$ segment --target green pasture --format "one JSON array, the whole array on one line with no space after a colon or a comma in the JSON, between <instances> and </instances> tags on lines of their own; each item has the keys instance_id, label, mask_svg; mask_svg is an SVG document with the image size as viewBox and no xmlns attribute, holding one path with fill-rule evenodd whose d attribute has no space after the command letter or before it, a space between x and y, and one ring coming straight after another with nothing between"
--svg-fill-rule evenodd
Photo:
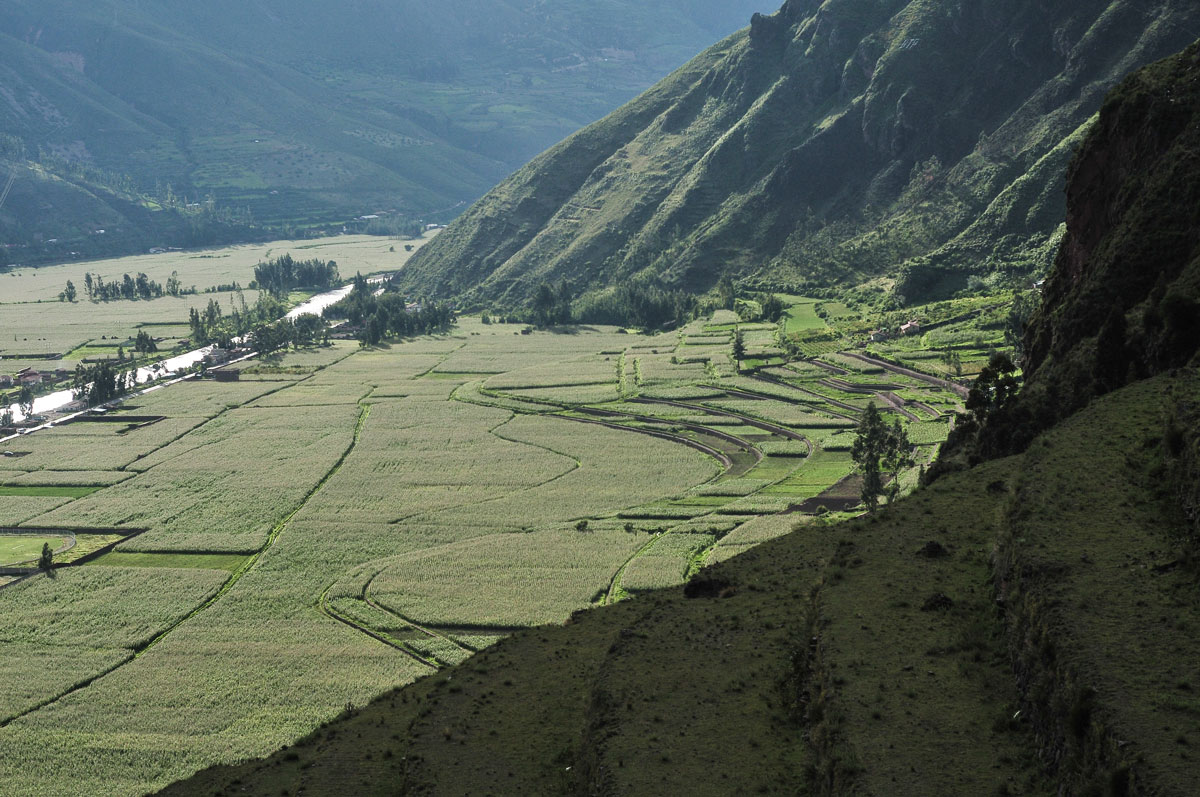
<instances>
[{"instance_id":1,"label":"green pasture","mask_svg":"<svg viewBox=\"0 0 1200 797\"><path fill-rule=\"evenodd\" d=\"M45 544L49 544L52 550L56 550L64 544L65 538L61 537L47 537L24 535L0 535L0 566L7 564L14 564L38 559Z\"/></svg>"}]
</instances>

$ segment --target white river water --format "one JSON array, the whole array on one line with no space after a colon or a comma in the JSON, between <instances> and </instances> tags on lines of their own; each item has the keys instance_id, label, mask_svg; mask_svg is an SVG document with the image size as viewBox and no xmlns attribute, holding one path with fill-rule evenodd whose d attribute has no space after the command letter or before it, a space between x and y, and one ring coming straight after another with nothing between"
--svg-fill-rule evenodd
<instances>
[{"instance_id":1,"label":"white river water","mask_svg":"<svg viewBox=\"0 0 1200 797\"><path fill-rule=\"evenodd\" d=\"M172 357L151 365L139 368L134 372L135 384L147 383L186 371L199 362L214 348L207 346ZM321 314L325 309L348 295L352 289L353 285L347 285L332 291L316 295L288 312L286 317L292 319L309 314ZM72 390L63 390L35 398L33 406L33 416L43 415L60 410L75 401ZM25 429L21 434L25 434L45 428L75 415L69 415L46 424ZM10 409L16 422L24 421L24 416L15 403ZM376 277L369 281L373 283L383 282L387 277ZM151 390L183 380L179 379L155 386ZM0 444L13 439L21 435L0 438Z\"/></svg>"}]
</instances>

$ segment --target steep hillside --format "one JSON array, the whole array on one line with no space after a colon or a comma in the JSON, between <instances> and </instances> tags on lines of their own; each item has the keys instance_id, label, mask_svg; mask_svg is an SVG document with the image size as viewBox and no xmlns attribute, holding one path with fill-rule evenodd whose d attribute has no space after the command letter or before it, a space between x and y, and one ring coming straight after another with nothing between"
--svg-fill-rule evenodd
<instances>
[{"instance_id":1,"label":"steep hillside","mask_svg":"<svg viewBox=\"0 0 1200 797\"><path fill-rule=\"evenodd\" d=\"M308 227L384 210L446 220L534 154L621 104L713 41L744 25L759 4L754 0L687 2L681 0L524 3L423 2L370 0L349 5L328 0L183 3L143 3L132 0L1 0L0 5L0 132L20 139L33 162L76 164L128 176L147 194L171 184L176 194L201 203L210 193L223 206L249 208L260 222ZM19 218L0 212L0 234L6 240L42 234ZM84 218L102 227L103 212Z\"/></svg>"},{"instance_id":2,"label":"steep hillside","mask_svg":"<svg viewBox=\"0 0 1200 797\"><path fill-rule=\"evenodd\" d=\"M880 284L914 300L965 288L971 275L1014 284L1047 267L1055 251L1063 215L1061 188L1069 157L1107 90L1131 69L1181 49L1200 32L1200 9L1185 0L1011 0L985 4L923 0L790 0L773 17L756 16L751 28L723 42L628 106L540 156L476 204L409 267L404 283L416 290L502 306L520 304L543 282L567 281L576 295L639 279L704 292L726 273L757 286L800 288L888 277Z\"/></svg>"},{"instance_id":3,"label":"steep hillside","mask_svg":"<svg viewBox=\"0 0 1200 797\"><path fill-rule=\"evenodd\" d=\"M1067 203L1067 233L1044 287L1042 304L1026 332L1024 366L1027 385L1018 401L994 415L976 438L964 441L968 456L990 457L1022 450L1034 435L1083 406L1092 399L1131 382L1183 366L1200 364L1200 46L1198 42L1182 53L1141 70L1112 92L1071 164Z\"/></svg>"},{"instance_id":4,"label":"steep hillside","mask_svg":"<svg viewBox=\"0 0 1200 797\"><path fill-rule=\"evenodd\" d=\"M1068 412L1088 399L1134 380L1197 361L1200 350L1200 42L1179 55L1149 67L1121 85L1104 104L1098 122L1072 164L1068 203L1068 233L1044 292L1043 304L1027 335L1029 381L1037 387L1073 399L1060 405Z\"/></svg>"}]
</instances>

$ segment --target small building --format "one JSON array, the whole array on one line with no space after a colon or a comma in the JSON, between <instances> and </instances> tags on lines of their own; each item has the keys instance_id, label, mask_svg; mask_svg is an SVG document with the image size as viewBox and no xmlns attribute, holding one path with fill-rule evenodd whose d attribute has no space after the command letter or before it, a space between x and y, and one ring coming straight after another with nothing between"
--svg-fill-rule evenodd
<instances>
[{"instance_id":1,"label":"small building","mask_svg":"<svg viewBox=\"0 0 1200 797\"><path fill-rule=\"evenodd\" d=\"M880 329L872 330L868 333L869 340L872 342L877 342L886 341L890 336L888 331L885 327Z\"/></svg>"},{"instance_id":2,"label":"small building","mask_svg":"<svg viewBox=\"0 0 1200 797\"><path fill-rule=\"evenodd\" d=\"M900 331L901 335L912 335L920 333L920 324L915 320L910 320L910 321L900 326Z\"/></svg>"},{"instance_id":3,"label":"small building","mask_svg":"<svg viewBox=\"0 0 1200 797\"><path fill-rule=\"evenodd\" d=\"M228 362L231 357L231 351L222 348L214 347L203 359L206 364L210 367Z\"/></svg>"},{"instance_id":4,"label":"small building","mask_svg":"<svg viewBox=\"0 0 1200 797\"><path fill-rule=\"evenodd\" d=\"M43 381L43 374L31 368L21 369L16 376L16 382L22 385L40 385Z\"/></svg>"}]
</instances>

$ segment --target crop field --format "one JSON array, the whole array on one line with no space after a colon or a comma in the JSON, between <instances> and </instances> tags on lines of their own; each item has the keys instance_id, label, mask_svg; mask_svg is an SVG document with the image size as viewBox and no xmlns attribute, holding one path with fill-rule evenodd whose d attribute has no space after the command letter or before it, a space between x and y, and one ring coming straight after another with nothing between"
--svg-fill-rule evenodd
<instances>
[{"instance_id":1,"label":"crop field","mask_svg":"<svg viewBox=\"0 0 1200 797\"><path fill-rule=\"evenodd\" d=\"M804 521L798 521L794 515L765 515L746 521L718 541L706 558L706 563L714 564L737 555L757 545L801 528Z\"/></svg>"},{"instance_id":2,"label":"crop field","mask_svg":"<svg viewBox=\"0 0 1200 797\"><path fill-rule=\"evenodd\" d=\"M114 422L75 422L13 440L14 456L0 458L0 514L6 525L29 529L22 552L61 532L77 539L54 573L0 586L0 781L15 793L125 795L149 792L205 766L270 753L344 710L467 656L516 628L566 621L573 612L682 582L699 568L796 529L825 523L795 512L796 505L833 487L852 470L847 440L874 381L904 384L904 399L942 409L957 400L921 381L872 376L863 395L817 384L832 372L801 362L760 374L736 371L730 354L736 314L725 310L671 333L648 336L601 328L563 334L463 318L451 333L364 349L347 342L242 362L242 382L188 381L134 399L108 413ZM115 335L135 328L152 303L112 303ZM750 345L774 354L775 325L741 324ZM948 425L929 421L909 424L915 443L934 446ZM214 280L226 281L240 249L203 263ZM124 423L121 416L160 418L147 426ZM815 315L815 303L805 299L792 313Z\"/></svg>"},{"instance_id":3,"label":"crop field","mask_svg":"<svg viewBox=\"0 0 1200 797\"><path fill-rule=\"evenodd\" d=\"M48 544L55 551L67 541L62 537L23 535L0 535L0 566L25 562L38 559L44 545Z\"/></svg>"},{"instance_id":4,"label":"crop field","mask_svg":"<svg viewBox=\"0 0 1200 797\"><path fill-rule=\"evenodd\" d=\"M229 292L205 293L207 289L236 282L245 287L254 279L254 265L289 252L301 260L316 257L340 262L346 275L399 270L411 255L399 241L369 236L343 236L335 238L250 245L211 252L176 252L26 269L4 275L0 296L0 359L0 373L12 374L28 366L40 370L63 369L71 371L86 358L116 358L119 345L129 352L139 331L145 331L158 341L159 351L170 351L190 335L187 323L190 309L202 310L213 299L229 314L242 300ZM195 287L200 293L178 297L167 296L149 300L96 302L86 299L83 276L88 273L99 274L107 283L141 271L162 284L175 272L186 288ZM69 279L76 287L79 297L73 304L57 299ZM259 292L245 288L242 298L249 304L255 303ZM409 242L416 250L424 240Z\"/></svg>"},{"instance_id":5,"label":"crop field","mask_svg":"<svg viewBox=\"0 0 1200 797\"><path fill-rule=\"evenodd\" d=\"M598 593L603 595L613 574L643 541L622 531L586 532L568 530L517 534L495 534L404 559L384 569L371 582L366 594L384 607L427 627L495 626L501 629L562 621L565 613L591 605ZM460 586L464 581L478 586L464 594Z\"/></svg>"},{"instance_id":6,"label":"crop field","mask_svg":"<svg viewBox=\"0 0 1200 797\"><path fill-rule=\"evenodd\" d=\"M237 282L244 286L254 279L254 265L289 252L298 259L333 260L342 264L343 276L353 276L352 268L366 274L399 269L411 255L396 240L364 235L319 239L269 242L208 251L169 252L24 269L5 274L3 285L4 303L45 302L55 301L69 279L82 293L85 273L99 274L107 283L126 274L146 273L152 280L164 283L174 271L186 288L194 286L201 292L212 287ZM417 249L428 239L407 242Z\"/></svg>"}]
</instances>

